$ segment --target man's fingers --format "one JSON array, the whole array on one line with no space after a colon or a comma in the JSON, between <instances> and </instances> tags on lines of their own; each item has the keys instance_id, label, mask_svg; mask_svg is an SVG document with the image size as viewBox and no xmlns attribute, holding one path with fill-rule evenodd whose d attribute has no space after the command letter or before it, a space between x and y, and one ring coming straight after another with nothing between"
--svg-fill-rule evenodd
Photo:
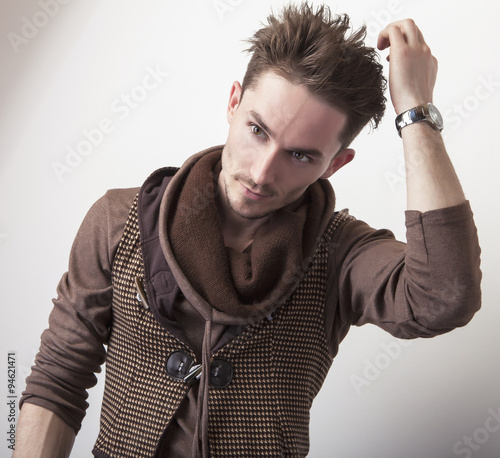
<instances>
[{"instance_id":1,"label":"man's fingers","mask_svg":"<svg viewBox=\"0 0 500 458\"><path fill-rule=\"evenodd\" d=\"M401 45L405 45L405 40L401 30L395 23L388 25L385 29L380 32L378 39L377 46L379 50L383 50L391 46Z\"/></svg>"},{"instance_id":2,"label":"man's fingers","mask_svg":"<svg viewBox=\"0 0 500 458\"><path fill-rule=\"evenodd\" d=\"M389 35L387 28L386 28L379 33L377 44L377 48L380 50L383 50L390 46L390 42Z\"/></svg>"},{"instance_id":3,"label":"man's fingers","mask_svg":"<svg viewBox=\"0 0 500 458\"><path fill-rule=\"evenodd\" d=\"M377 45L380 50L382 50L394 45L402 45L406 43L406 41L402 30L400 26L401 22L396 22L388 25L385 29L380 32Z\"/></svg>"},{"instance_id":4,"label":"man's fingers","mask_svg":"<svg viewBox=\"0 0 500 458\"><path fill-rule=\"evenodd\" d=\"M388 25L385 29L380 32L377 43L378 50L383 50L390 46L397 45L423 43L425 43L422 33L416 24L412 19L404 19L406 20L397 21Z\"/></svg>"}]
</instances>

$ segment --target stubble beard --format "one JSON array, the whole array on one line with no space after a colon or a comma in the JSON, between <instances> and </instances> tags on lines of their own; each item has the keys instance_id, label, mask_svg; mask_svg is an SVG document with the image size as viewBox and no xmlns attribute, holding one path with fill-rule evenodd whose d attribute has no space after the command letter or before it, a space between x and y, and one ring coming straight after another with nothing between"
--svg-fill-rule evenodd
<instances>
[{"instance_id":1,"label":"stubble beard","mask_svg":"<svg viewBox=\"0 0 500 458\"><path fill-rule=\"evenodd\" d=\"M230 193L230 184L234 183L235 187L242 185L268 196L271 199L277 196L277 192L268 186L256 186L253 180L238 173L231 175L231 151L226 144L222 154L222 169L220 173L224 173L223 171L226 166L226 174L222 179L223 191L227 206L234 215L243 219L250 221L254 221L268 217L277 211L300 198L305 189L295 195L288 196L278 207L272 207L258 213L252 213L252 208L258 206L260 202L256 202L241 194L240 202L237 197L238 192L235 188L235 200L232 199ZM245 212L247 208L249 212Z\"/></svg>"},{"instance_id":2,"label":"stubble beard","mask_svg":"<svg viewBox=\"0 0 500 458\"><path fill-rule=\"evenodd\" d=\"M227 205L234 214L241 218L252 221L262 219L274 213L278 209L271 209L254 214L249 214L245 213L237 208L237 203L233 201L230 196L229 187L228 183L224 179L224 192L226 200ZM254 203L249 199L242 195L243 203L239 205L250 209L252 205L258 205ZM235 183L239 183L236 177L231 179L233 179Z\"/></svg>"}]
</instances>

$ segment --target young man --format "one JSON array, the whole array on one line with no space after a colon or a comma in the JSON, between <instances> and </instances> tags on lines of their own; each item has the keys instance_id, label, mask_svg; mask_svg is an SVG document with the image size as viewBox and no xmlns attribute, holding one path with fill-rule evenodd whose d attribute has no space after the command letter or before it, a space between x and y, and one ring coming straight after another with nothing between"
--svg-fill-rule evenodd
<instances>
[{"instance_id":1,"label":"young man","mask_svg":"<svg viewBox=\"0 0 500 458\"><path fill-rule=\"evenodd\" d=\"M472 215L440 137L442 125L432 101L437 64L416 25L410 19L389 25L379 36L379 49L390 47L390 91L407 162L407 245L395 240L389 231L377 231L343 212L334 212L334 194L327 178L355 158L350 143L368 121L377 125L383 114L385 81L374 50L363 45L363 30L348 36L348 17L332 17L328 8L286 7L280 17L275 17L251 39L253 54L242 85L233 83L228 106L229 134L225 146L212 148L190 158L180 170L165 168L154 173L141 188L109 191L89 212L74 242L68 271L60 282L55 306L22 401L16 456L67 456L86 409L86 390L95 383L94 373L106 359L106 381L99 436L93 450L95 457L152 456L306 456L309 446L308 429L309 409L350 326L373 322L399 338L430 337L466 324L480 306L479 249ZM453 298L440 295L443 283L464 285Z\"/></svg>"}]
</instances>

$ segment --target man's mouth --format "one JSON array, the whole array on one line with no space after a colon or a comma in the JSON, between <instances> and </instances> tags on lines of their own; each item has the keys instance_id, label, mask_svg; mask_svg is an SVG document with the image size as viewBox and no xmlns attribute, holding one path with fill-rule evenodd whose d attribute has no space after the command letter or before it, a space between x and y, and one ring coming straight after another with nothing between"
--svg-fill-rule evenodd
<instances>
[{"instance_id":1,"label":"man's mouth","mask_svg":"<svg viewBox=\"0 0 500 458\"><path fill-rule=\"evenodd\" d=\"M240 181L239 184L241 188L244 195L248 198L255 201L258 201L266 199L272 196L272 193L263 191L255 188L253 188L249 185L247 185Z\"/></svg>"}]
</instances>

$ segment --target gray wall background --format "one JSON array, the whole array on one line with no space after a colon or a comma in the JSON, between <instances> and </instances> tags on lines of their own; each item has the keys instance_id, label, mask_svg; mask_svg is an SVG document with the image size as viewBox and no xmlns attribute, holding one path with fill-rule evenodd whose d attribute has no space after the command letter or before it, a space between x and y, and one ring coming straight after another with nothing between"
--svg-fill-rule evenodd
<instances>
[{"instance_id":1,"label":"gray wall background","mask_svg":"<svg viewBox=\"0 0 500 458\"><path fill-rule=\"evenodd\" d=\"M0 431L9 431L8 352L16 353L16 399L22 391L50 311L56 285L66 268L70 245L81 221L91 204L109 188L137 186L157 167L182 164L188 156L211 145L224 143L227 131L225 109L232 81L242 79L247 60L242 40L251 35L265 19L272 6L279 7L283 1L243 0L146 1L3 0L0 6L1 55L0 90L0 216L1 357L4 362L0 409ZM499 279L498 207L499 188L498 107L500 100L499 40L497 34L500 7L489 1L448 0L411 2L402 0L327 1L335 13L349 12L356 27L367 23L369 41L375 45L377 34L388 22L407 17L414 17L441 65L434 100L445 116L447 146L474 212L482 246L483 308L468 326L435 339L400 342L372 325L353 329L344 342L311 413L311 456L346 458L443 458L461 456L492 458L500 456ZM376 227L390 227L404 241L405 190L401 143L393 126L394 113L391 104L378 132L365 132L355 141L356 160L331 178L340 207L348 207L352 214ZM90 407L71 456L88 457L97 433L103 375L89 396ZM0 456L10 456L6 433L0 441ZM461 285L449 285L450 294Z\"/></svg>"}]
</instances>

